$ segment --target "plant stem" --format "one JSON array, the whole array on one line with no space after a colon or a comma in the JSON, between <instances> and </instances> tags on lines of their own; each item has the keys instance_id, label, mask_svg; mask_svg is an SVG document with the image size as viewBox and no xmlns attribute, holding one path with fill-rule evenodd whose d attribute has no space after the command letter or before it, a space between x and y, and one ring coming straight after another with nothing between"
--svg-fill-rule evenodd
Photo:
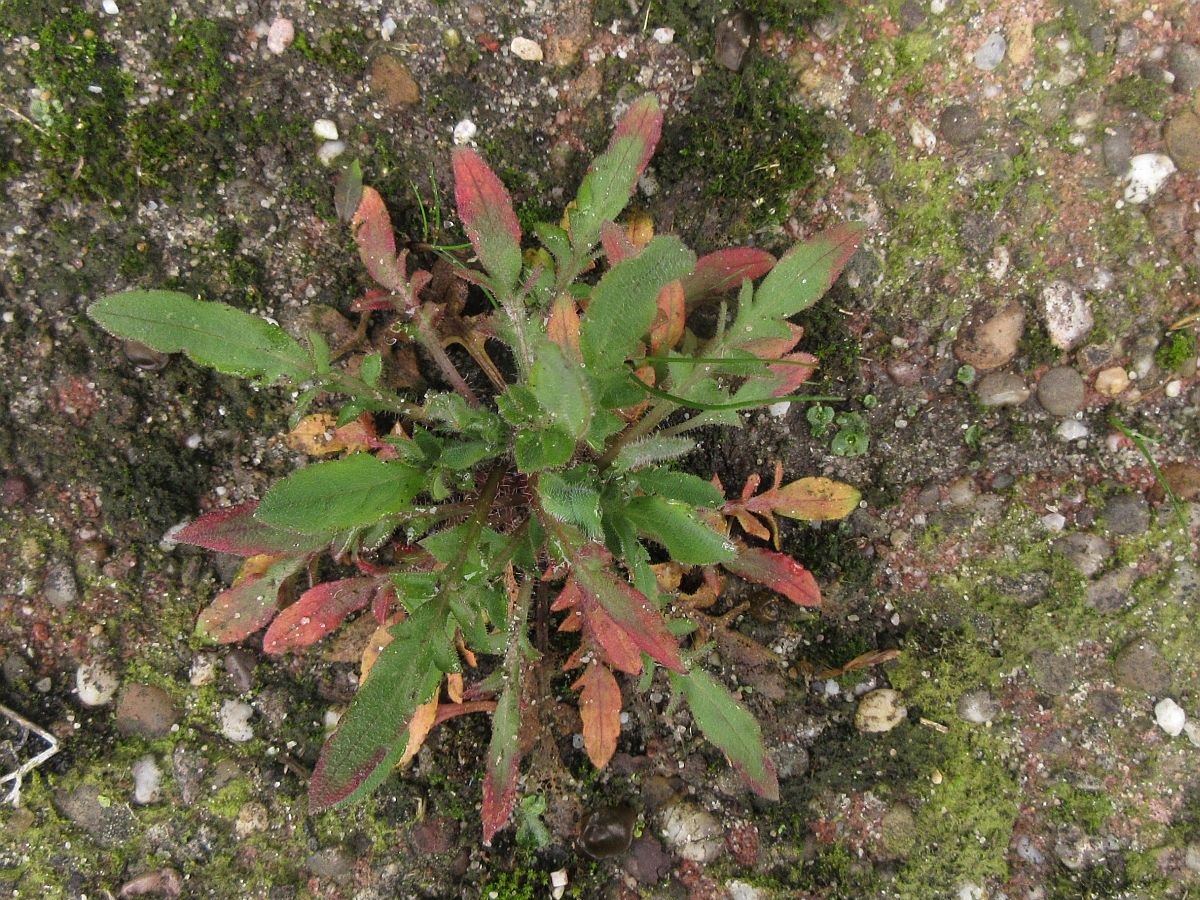
<instances>
[{"instance_id":1,"label":"plant stem","mask_svg":"<svg viewBox=\"0 0 1200 900\"><path fill-rule=\"evenodd\" d=\"M413 318L421 345L430 355L441 372L456 392L465 399L471 407L480 407L480 401L444 350L439 339L431 326L431 314L423 307Z\"/></svg>"},{"instance_id":2,"label":"plant stem","mask_svg":"<svg viewBox=\"0 0 1200 900\"><path fill-rule=\"evenodd\" d=\"M416 421L425 421L427 417L423 407L400 399L394 395L374 387L362 380L343 371L332 370L323 376L324 386L352 396L369 400L388 410Z\"/></svg>"}]
</instances>

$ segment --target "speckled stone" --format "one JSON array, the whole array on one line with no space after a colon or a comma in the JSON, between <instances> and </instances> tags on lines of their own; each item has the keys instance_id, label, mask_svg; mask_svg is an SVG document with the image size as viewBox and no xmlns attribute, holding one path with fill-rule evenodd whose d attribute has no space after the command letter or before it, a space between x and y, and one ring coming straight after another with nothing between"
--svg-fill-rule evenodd
<instances>
[{"instance_id":1,"label":"speckled stone","mask_svg":"<svg viewBox=\"0 0 1200 900\"><path fill-rule=\"evenodd\" d=\"M1085 387L1083 379L1075 369L1065 366L1051 369L1044 374L1038 383L1037 396L1039 402L1046 411L1055 416L1069 416L1076 412L1083 403L1085 395Z\"/></svg>"},{"instance_id":2,"label":"speckled stone","mask_svg":"<svg viewBox=\"0 0 1200 900\"><path fill-rule=\"evenodd\" d=\"M901 694L893 689L881 688L867 693L861 699L855 713L855 725L858 730L865 733L883 733L891 730L905 720L907 713Z\"/></svg>"},{"instance_id":3,"label":"speckled stone","mask_svg":"<svg viewBox=\"0 0 1200 900\"><path fill-rule=\"evenodd\" d=\"M981 120L977 111L971 105L957 103L949 106L942 112L939 118L939 131L943 139L951 144L960 146L968 144L975 140L979 133L981 126Z\"/></svg>"},{"instance_id":4,"label":"speckled stone","mask_svg":"<svg viewBox=\"0 0 1200 900\"><path fill-rule=\"evenodd\" d=\"M1167 150L1172 160L1180 171L1188 174L1200 171L1200 116L1190 110L1184 110L1171 119L1167 125L1164 134Z\"/></svg>"},{"instance_id":5,"label":"speckled stone","mask_svg":"<svg viewBox=\"0 0 1200 900\"><path fill-rule=\"evenodd\" d=\"M1013 373L992 373L988 374L981 379L976 388L977 398L982 405L990 407L1019 406L1026 402L1031 394L1022 377Z\"/></svg>"},{"instance_id":6,"label":"speckled stone","mask_svg":"<svg viewBox=\"0 0 1200 900\"><path fill-rule=\"evenodd\" d=\"M1150 509L1146 497L1137 493L1122 493L1112 497L1107 501L1103 513L1104 524L1110 533L1122 536L1130 536L1144 534L1150 525Z\"/></svg>"},{"instance_id":7,"label":"speckled stone","mask_svg":"<svg viewBox=\"0 0 1200 900\"><path fill-rule=\"evenodd\" d=\"M1174 90L1185 93L1190 93L1200 86L1200 48L1192 44L1180 42L1172 46L1168 59L1168 68L1175 77L1173 84Z\"/></svg>"},{"instance_id":8,"label":"speckled stone","mask_svg":"<svg viewBox=\"0 0 1200 900\"><path fill-rule=\"evenodd\" d=\"M131 684L122 692L115 715L115 726L122 734L139 736L152 739L167 735L178 719L179 713L170 695L163 689L154 685Z\"/></svg>"},{"instance_id":9,"label":"speckled stone","mask_svg":"<svg viewBox=\"0 0 1200 900\"><path fill-rule=\"evenodd\" d=\"M1170 690L1172 681L1171 676L1171 667L1157 646L1146 639L1138 639L1124 647L1113 660L1114 679L1117 685L1128 690L1138 691L1153 696L1160 696Z\"/></svg>"}]
</instances>

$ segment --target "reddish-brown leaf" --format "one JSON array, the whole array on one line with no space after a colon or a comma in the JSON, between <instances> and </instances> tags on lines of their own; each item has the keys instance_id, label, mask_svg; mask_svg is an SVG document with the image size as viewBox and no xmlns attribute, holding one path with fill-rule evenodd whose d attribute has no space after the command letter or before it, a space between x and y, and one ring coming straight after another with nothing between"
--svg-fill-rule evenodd
<instances>
[{"instance_id":1,"label":"reddish-brown leaf","mask_svg":"<svg viewBox=\"0 0 1200 900\"><path fill-rule=\"evenodd\" d=\"M355 577L320 584L303 593L298 600L277 616L264 637L264 649L267 653L276 654L308 646L327 635L343 623L349 615L367 606L375 595L379 585L378 579L369 577Z\"/></svg>"},{"instance_id":2,"label":"reddish-brown leaf","mask_svg":"<svg viewBox=\"0 0 1200 900\"><path fill-rule=\"evenodd\" d=\"M602 564L581 560L575 575L582 597L581 608L588 627L598 642L612 653L613 646L629 642L667 668L677 672L686 671L679 654L677 641L667 628L661 613L652 605L647 597L627 582L616 577ZM601 559L599 553L591 552L594 561ZM626 672L626 666L617 666Z\"/></svg>"},{"instance_id":3,"label":"reddish-brown leaf","mask_svg":"<svg viewBox=\"0 0 1200 900\"><path fill-rule=\"evenodd\" d=\"M298 533L268 525L255 519L254 514L259 501L250 501L230 507L209 512L170 535L174 541L202 547L215 551L245 557L268 554L277 555L304 553L317 550L327 542L327 536Z\"/></svg>"},{"instance_id":4,"label":"reddish-brown leaf","mask_svg":"<svg viewBox=\"0 0 1200 900\"><path fill-rule=\"evenodd\" d=\"M804 334L804 327L788 322L783 322L789 331L789 335L785 337L773 338L763 338L746 343L741 348L764 360L780 359L793 350Z\"/></svg>"},{"instance_id":5,"label":"reddish-brown leaf","mask_svg":"<svg viewBox=\"0 0 1200 900\"><path fill-rule=\"evenodd\" d=\"M507 289L515 284L519 276L522 262L520 247L521 233L510 195L500 180L478 153L468 147L459 147L453 153L452 161L454 173L456 206L468 236L484 268Z\"/></svg>"},{"instance_id":6,"label":"reddish-brown leaf","mask_svg":"<svg viewBox=\"0 0 1200 900\"><path fill-rule=\"evenodd\" d=\"M584 632L591 644L595 646L604 662L620 671L634 675L640 674L643 669L641 651L631 635L614 621L603 608L591 606L584 618Z\"/></svg>"},{"instance_id":7,"label":"reddish-brown leaf","mask_svg":"<svg viewBox=\"0 0 1200 900\"><path fill-rule=\"evenodd\" d=\"M613 149L620 140L632 136L641 138L643 145L642 153L637 165L635 183L640 177L653 154L661 136L663 117L662 111L653 95L645 95L634 102L618 123L610 142L609 149Z\"/></svg>"},{"instance_id":8,"label":"reddish-brown leaf","mask_svg":"<svg viewBox=\"0 0 1200 900\"><path fill-rule=\"evenodd\" d=\"M200 635L221 643L230 643L242 640L269 623L276 613L279 591L284 581L303 566L305 558L270 558L261 560L266 566L260 565L260 558L253 557L247 561L247 565L254 564L255 573L239 581L232 587L220 593L201 614L196 625L196 632Z\"/></svg>"},{"instance_id":9,"label":"reddish-brown leaf","mask_svg":"<svg viewBox=\"0 0 1200 900\"><path fill-rule=\"evenodd\" d=\"M606 666L591 663L572 687L581 691L579 709L582 721L584 745L590 760L598 768L604 768L615 752L620 732L621 691L615 678Z\"/></svg>"},{"instance_id":10,"label":"reddish-brown leaf","mask_svg":"<svg viewBox=\"0 0 1200 900\"><path fill-rule=\"evenodd\" d=\"M492 735L487 754L487 767L483 786L481 818L484 844L489 846L493 837L508 821L516 800L521 752L519 735L521 717L518 685L511 682L498 700L493 716Z\"/></svg>"},{"instance_id":11,"label":"reddish-brown leaf","mask_svg":"<svg viewBox=\"0 0 1200 900\"><path fill-rule=\"evenodd\" d=\"M800 606L818 606L821 601L820 589L815 579L807 569L787 555L770 550L738 545L738 554L734 560L721 564L728 570L741 577L772 589Z\"/></svg>"},{"instance_id":12,"label":"reddish-brown leaf","mask_svg":"<svg viewBox=\"0 0 1200 900\"><path fill-rule=\"evenodd\" d=\"M601 242L609 267L614 266L626 259L637 255L637 251L624 229L611 222L604 222L601 226Z\"/></svg>"},{"instance_id":13,"label":"reddish-brown leaf","mask_svg":"<svg viewBox=\"0 0 1200 900\"><path fill-rule=\"evenodd\" d=\"M355 238L362 261L373 279L383 287L394 293L406 293L406 266L403 258L397 256L395 240L390 218L381 195L372 187L363 187L361 200L352 220Z\"/></svg>"},{"instance_id":14,"label":"reddish-brown leaf","mask_svg":"<svg viewBox=\"0 0 1200 900\"><path fill-rule=\"evenodd\" d=\"M764 251L753 248L730 248L717 251L699 258L694 272L683 280L684 291L689 306L708 296L739 288L744 279L754 280L769 272L776 262L775 257Z\"/></svg>"},{"instance_id":15,"label":"reddish-brown leaf","mask_svg":"<svg viewBox=\"0 0 1200 900\"><path fill-rule=\"evenodd\" d=\"M674 347L683 337L685 327L686 307L683 288L680 281L675 281L663 286L658 295L656 317L650 333L650 346L653 353Z\"/></svg>"},{"instance_id":16,"label":"reddish-brown leaf","mask_svg":"<svg viewBox=\"0 0 1200 900\"><path fill-rule=\"evenodd\" d=\"M774 489L766 495L771 497L770 509L777 514L807 521L839 520L850 514L859 503L861 494L852 486L823 477L806 477Z\"/></svg>"},{"instance_id":17,"label":"reddish-brown leaf","mask_svg":"<svg viewBox=\"0 0 1200 900\"><path fill-rule=\"evenodd\" d=\"M565 293L556 297L551 305L547 326L547 337L563 351L566 358L578 362L582 359L580 347L580 318L575 298Z\"/></svg>"},{"instance_id":18,"label":"reddish-brown leaf","mask_svg":"<svg viewBox=\"0 0 1200 900\"><path fill-rule=\"evenodd\" d=\"M783 397L793 393L810 379L819 364L818 357L805 352L799 352L786 355L781 358L782 363L768 366L768 370L777 376L780 380L771 393L775 397Z\"/></svg>"}]
</instances>

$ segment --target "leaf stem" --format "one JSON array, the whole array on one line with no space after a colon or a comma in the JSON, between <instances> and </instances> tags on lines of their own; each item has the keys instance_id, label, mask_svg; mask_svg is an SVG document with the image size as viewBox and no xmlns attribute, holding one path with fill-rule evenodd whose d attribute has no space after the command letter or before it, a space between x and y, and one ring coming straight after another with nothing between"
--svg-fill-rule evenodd
<instances>
[{"instance_id":1,"label":"leaf stem","mask_svg":"<svg viewBox=\"0 0 1200 900\"><path fill-rule=\"evenodd\" d=\"M442 374L457 393L465 399L470 406L479 408L480 402L477 396L444 350L431 322L432 313L424 307L413 316L419 342L432 358Z\"/></svg>"}]
</instances>

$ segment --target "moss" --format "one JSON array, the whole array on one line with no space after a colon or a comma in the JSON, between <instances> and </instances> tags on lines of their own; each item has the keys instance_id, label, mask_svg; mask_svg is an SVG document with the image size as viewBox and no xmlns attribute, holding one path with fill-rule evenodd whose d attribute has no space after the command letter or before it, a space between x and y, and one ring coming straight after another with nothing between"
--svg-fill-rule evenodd
<instances>
[{"instance_id":1,"label":"moss","mask_svg":"<svg viewBox=\"0 0 1200 900\"><path fill-rule=\"evenodd\" d=\"M642 28L644 21L650 28L669 27L677 31L676 40L703 52L711 49L715 24L731 12L730 5L720 0L655 0L646 16L646 4L639 4L640 13L634 16L627 0L594 0L592 7L592 21L607 28L613 21L627 22L630 27ZM743 0L736 8L747 13L757 21L780 30L795 30L836 8L835 0Z\"/></svg>"},{"instance_id":2,"label":"moss","mask_svg":"<svg viewBox=\"0 0 1200 900\"><path fill-rule=\"evenodd\" d=\"M1055 803L1048 809L1048 819L1066 825L1076 825L1091 835L1099 835L1106 822L1114 813L1113 803L1107 795L1099 791L1086 791L1065 782L1059 781L1050 785L1049 793Z\"/></svg>"},{"instance_id":3,"label":"moss","mask_svg":"<svg viewBox=\"0 0 1200 900\"><path fill-rule=\"evenodd\" d=\"M317 37L311 38L303 32L298 32L291 48L310 62L323 67L329 68L343 75L359 75L364 71L367 60L364 50L367 39L354 28L335 28L326 31Z\"/></svg>"},{"instance_id":4,"label":"moss","mask_svg":"<svg viewBox=\"0 0 1200 900\"><path fill-rule=\"evenodd\" d=\"M1166 83L1158 79L1152 79L1137 75L1131 75L1117 81L1109 86L1106 92L1106 100L1108 104L1122 106L1140 112L1155 121L1161 121L1165 115L1165 108L1170 96L1170 90Z\"/></svg>"},{"instance_id":5,"label":"moss","mask_svg":"<svg viewBox=\"0 0 1200 900\"><path fill-rule=\"evenodd\" d=\"M1187 363L1196 359L1197 355L1197 340L1195 332L1180 330L1171 333L1160 345L1155 352L1155 361L1162 369L1172 372L1178 371Z\"/></svg>"}]
</instances>

